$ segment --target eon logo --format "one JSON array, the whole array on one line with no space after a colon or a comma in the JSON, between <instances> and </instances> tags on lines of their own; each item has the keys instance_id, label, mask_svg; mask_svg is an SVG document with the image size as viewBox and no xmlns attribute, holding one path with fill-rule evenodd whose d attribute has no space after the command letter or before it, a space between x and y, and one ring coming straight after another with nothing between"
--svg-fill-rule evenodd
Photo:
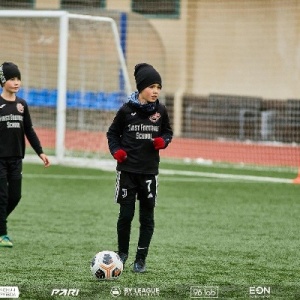
<instances>
[{"instance_id":1,"label":"eon logo","mask_svg":"<svg viewBox=\"0 0 300 300\"><path fill-rule=\"evenodd\" d=\"M258 286L254 286L249 288L249 293L251 297L269 297L271 293L271 287Z\"/></svg>"}]
</instances>

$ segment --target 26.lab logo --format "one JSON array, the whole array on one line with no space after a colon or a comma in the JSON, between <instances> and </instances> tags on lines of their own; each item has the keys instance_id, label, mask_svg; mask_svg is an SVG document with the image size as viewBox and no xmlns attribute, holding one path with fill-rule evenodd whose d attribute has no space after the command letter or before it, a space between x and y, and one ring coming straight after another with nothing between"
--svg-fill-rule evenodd
<instances>
[{"instance_id":1,"label":"26.lab logo","mask_svg":"<svg viewBox=\"0 0 300 300\"><path fill-rule=\"evenodd\" d=\"M219 287L217 286L191 286L190 291L190 297L193 298L218 298Z\"/></svg>"}]
</instances>

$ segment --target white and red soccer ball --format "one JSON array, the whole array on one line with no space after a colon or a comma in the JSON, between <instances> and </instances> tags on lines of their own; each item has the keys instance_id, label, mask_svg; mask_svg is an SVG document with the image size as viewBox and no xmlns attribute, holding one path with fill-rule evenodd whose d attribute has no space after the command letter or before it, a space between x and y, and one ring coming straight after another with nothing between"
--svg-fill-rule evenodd
<instances>
[{"instance_id":1,"label":"white and red soccer ball","mask_svg":"<svg viewBox=\"0 0 300 300\"><path fill-rule=\"evenodd\" d=\"M98 280L109 280L116 279L122 274L123 270L123 264L119 256L116 252L106 250L97 253L92 260L90 267L93 276Z\"/></svg>"}]
</instances>

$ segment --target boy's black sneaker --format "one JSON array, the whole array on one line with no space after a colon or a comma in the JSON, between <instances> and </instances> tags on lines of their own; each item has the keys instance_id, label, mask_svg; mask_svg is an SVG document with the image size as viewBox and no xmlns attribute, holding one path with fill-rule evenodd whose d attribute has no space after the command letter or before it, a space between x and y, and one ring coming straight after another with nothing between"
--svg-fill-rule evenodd
<instances>
[{"instance_id":1,"label":"boy's black sneaker","mask_svg":"<svg viewBox=\"0 0 300 300\"><path fill-rule=\"evenodd\" d=\"M133 267L133 272L140 273L142 273L146 271L146 265L145 260L141 259L136 259L138 260L135 260Z\"/></svg>"},{"instance_id":2,"label":"boy's black sneaker","mask_svg":"<svg viewBox=\"0 0 300 300\"><path fill-rule=\"evenodd\" d=\"M120 252L118 252L118 254L123 264L124 267L125 265L125 263L128 258L128 254Z\"/></svg>"}]
</instances>

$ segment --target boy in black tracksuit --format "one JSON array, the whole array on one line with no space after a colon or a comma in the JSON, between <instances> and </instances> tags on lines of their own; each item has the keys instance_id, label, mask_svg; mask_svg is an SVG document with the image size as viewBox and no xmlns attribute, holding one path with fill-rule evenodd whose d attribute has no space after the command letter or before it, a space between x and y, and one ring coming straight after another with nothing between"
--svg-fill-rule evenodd
<instances>
[{"instance_id":1,"label":"boy in black tracksuit","mask_svg":"<svg viewBox=\"0 0 300 300\"><path fill-rule=\"evenodd\" d=\"M7 234L7 218L18 204L21 198L22 172L22 160L25 154L25 135L32 147L42 160L47 168L50 164L48 157L44 154L39 140L33 128L31 119L26 101L16 96L21 84L21 75L17 66L13 63L9 62L5 62L0 67L0 81L2 88L2 92L0 98L0 247L12 247L13 243Z\"/></svg>"},{"instance_id":2,"label":"boy in black tracksuit","mask_svg":"<svg viewBox=\"0 0 300 300\"><path fill-rule=\"evenodd\" d=\"M118 242L118 252L123 262L128 258L131 227L131 223L133 219L135 210L135 200L139 199L139 209L140 231L133 272L144 272L146 268L145 263L150 243L154 230L154 209L156 202L158 182L157 178L159 165L159 150L166 148L171 141L173 135L166 107L160 103L158 99L162 86L160 74L150 65L144 63L136 65L134 74L138 91L131 94L128 101L120 108L107 132L108 143L110 151L113 156L117 161L117 173L115 197L116 201L120 204L120 210L117 224Z\"/></svg>"}]
</instances>

